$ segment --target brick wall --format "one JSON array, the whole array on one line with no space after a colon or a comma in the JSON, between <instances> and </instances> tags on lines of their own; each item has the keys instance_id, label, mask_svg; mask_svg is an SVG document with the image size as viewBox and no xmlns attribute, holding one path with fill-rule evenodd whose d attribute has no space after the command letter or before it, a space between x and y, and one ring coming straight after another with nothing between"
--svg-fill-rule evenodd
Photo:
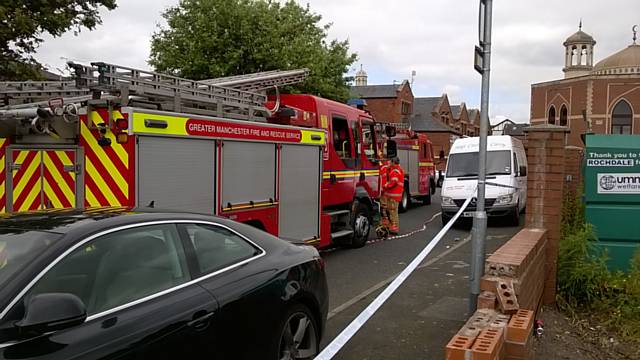
<instances>
[{"instance_id":1,"label":"brick wall","mask_svg":"<svg viewBox=\"0 0 640 360\"><path fill-rule=\"evenodd\" d=\"M481 293L478 299L478 309L446 346L446 359L498 359L532 359L533 331L536 314L541 302L546 272L545 272L547 232L543 229L525 228L492 254L485 262L485 274L481 280Z\"/></svg>"},{"instance_id":2,"label":"brick wall","mask_svg":"<svg viewBox=\"0 0 640 360\"><path fill-rule=\"evenodd\" d=\"M583 182L582 167L584 156L584 150L582 147L570 146L565 146L565 193L570 194L575 194L581 186Z\"/></svg>"},{"instance_id":3,"label":"brick wall","mask_svg":"<svg viewBox=\"0 0 640 360\"><path fill-rule=\"evenodd\" d=\"M392 98L365 98L367 104L367 108L375 118L376 120L384 122L399 123L406 122L413 111L414 96L409 85L405 85L398 91L396 91L396 97ZM402 112L402 103L408 103L408 112L404 114Z\"/></svg>"},{"instance_id":4,"label":"brick wall","mask_svg":"<svg viewBox=\"0 0 640 360\"><path fill-rule=\"evenodd\" d=\"M367 105L367 110L369 110L376 120L384 122L391 122L396 123L401 122L400 111L397 105L397 98L376 98L374 99L366 99Z\"/></svg>"},{"instance_id":5,"label":"brick wall","mask_svg":"<svg viewBox=\"0 0 640 360\"><path fill-rule=\"evenodd\" d=\"M546 269L547 273L544 290L544 304L550 304L555 302L557 258L560 237L561 219L565 178L565 147L568 128L549 125L531 126L526 130L528 134L527 153L529 169L528 174L526 219L525 226L530 227L548 229L548 240L546 262Z\"/></svg>"}]
</instances>

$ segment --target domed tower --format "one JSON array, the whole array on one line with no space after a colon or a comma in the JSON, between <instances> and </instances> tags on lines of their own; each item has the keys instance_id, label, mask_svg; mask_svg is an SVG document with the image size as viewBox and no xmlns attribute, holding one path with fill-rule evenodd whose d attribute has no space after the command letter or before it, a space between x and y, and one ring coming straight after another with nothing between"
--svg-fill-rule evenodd
<instances>
[{"instance_id":1,"label":"domed tower","mask_svg":"<svg viewBox=\"0 0 640 360\"><path fill-rule=\"evenodd\" d=\"M582 31L582 20L579 26L579 30L568 38L563 44L566 50L565 57L565 67L562 69L565 74L565 78L570 78L587 75L590 73L593 68L593 49L596 42L590 35Z\"/></svg>"},{"instance_id":2,"label":"domed tower","mask_svg":"<svg viewBox=\"0 0 640 360\"><path fill-rule=\"evenodd\" d=\"M626 48L602 60L596 64L593 70L593 75L629 75L638 76L640 73L640 45L636 44L637 36L636 32L638 27L636 24L633 28L633 43Z\"/></svg>"},{"instance_id":3,"label":"domed tower","mask_svg":"<svg viewBox=\"0 0 640 360\"><path fill-rule=\"evenodd\" d=\"M355 80L355 86L367 86L367 80L368 76L366 72L363 69L361 63L361 69L356 73Z\"/></svg>"}]
</instances>

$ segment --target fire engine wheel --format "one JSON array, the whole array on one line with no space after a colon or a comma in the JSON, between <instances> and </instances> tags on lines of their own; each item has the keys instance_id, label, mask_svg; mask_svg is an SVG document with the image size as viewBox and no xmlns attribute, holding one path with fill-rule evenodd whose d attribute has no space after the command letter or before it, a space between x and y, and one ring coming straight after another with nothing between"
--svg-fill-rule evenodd
<instances>
[{"instance_id":1,"label":"fire engine wheel","mask_svg":"<svg viewBox=\"0 0 640 360\"><path fill-rule=\"evenodd\" d=\"M431 192L428 193L430 194L423 196L422 196L419 198L417 198L421 201L422 205L430 205L432 201L431 198Z\"/></svg>"},{"instance_id":2,"label":"fire engine wheel","mask_svg":"<svg viewBox=\"0 0 640 360\"><path fill-rule=\"evenodd\" d=\"M402 213L406 212L411 204L411 198L408 192L407 188L406 184L398 208L398 212Z\"/></svg>"},{"instance_id":3,"label":"fire engine wheel","mask_svg":"<svg viewBox=\"0 0 640 360\"><path fill-rule=\"evenodd\" d=\"M369 209L365 204L362 204L356 201L353 205L354 212L352 226L354 232L350 246L353 248L359 248L364 246L367 242L372 225L371 217Z\"/></svg>"}]
</instances>

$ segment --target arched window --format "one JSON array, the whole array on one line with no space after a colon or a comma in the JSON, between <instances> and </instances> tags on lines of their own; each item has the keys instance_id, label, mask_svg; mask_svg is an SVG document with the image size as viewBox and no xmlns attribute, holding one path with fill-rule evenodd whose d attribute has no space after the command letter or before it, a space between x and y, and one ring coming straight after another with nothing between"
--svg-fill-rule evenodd
<instances>
[{"instance_id":1,"label":"arched window","mask_svg":"<svg viewBox=\"0 0 640 360\"><path fill-rule=\"evenodd\" d=\"M567 126L567 120L568 116L567 107L563 104L560 111L559 121L559 125L562 126Z\"/></svg>"},{"instance_id":2,"label":"arched window","mask_svg":"<svg viewBox=\"0 0 640 360\"><path fill-rule=\"evenodd\" d=\"M633 115L631 107L628 102L624 100L620 100L615 106L612 113L611 134L631 134L632 127L632 123Z\"/></svg>"},{"instance_id":3,"label":"arched window","mask_svg":"<svg viewBox=\"0 0 640 360\"><path fill-rule=\"evenodd\" d=\"M556 120L556 111L554 106L551 106L548 113L548 124L556 125L555 124Z\"/></svg>"},{"instance_id":4,"label":"arched window","mask_svg":"<svg viewBox=\"0 0 640 360\"><path fill-rule=\"evenodd\" d=\"M571 52L571 65L578 65L578 51L576 47L577 46L573 46Z\"/></svg>"},{"instance_id":5,"label":"arched window","mask_svg":"<svg viewBox=\"0 0 640 360\"><path fill-rule=\"evenodd\" d=\"M586 46L582 46L581 51L580 61L580 65L587 65L587 55L588 51Z\"/></svg>"}]
</instances>

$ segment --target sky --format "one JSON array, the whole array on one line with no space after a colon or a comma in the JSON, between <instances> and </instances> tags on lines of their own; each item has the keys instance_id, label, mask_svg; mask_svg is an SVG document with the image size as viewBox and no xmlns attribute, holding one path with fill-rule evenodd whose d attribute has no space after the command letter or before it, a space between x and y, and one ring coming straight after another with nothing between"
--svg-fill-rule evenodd
<instances>
[{"instance_id":1,"label":"sky","mask_svg":"<svg viewBox=\"0 0 640 360\"><path fill-rule=\"evenodd\" d=\"M361 64L368 75L368 84L389 84L411 78L412 71L416 71L412 89L416 97L448 94L451 104L466 103L468 108L479 108L481 77L473 68L473 50L478 41L478 0L295 0L323 17L322 24L331 23L329 39L349 40L351 51L357 53L358 59L348 73L353 76ZM530 84L563 78L564 40L576 31L582 18L583 30L595 38L594 58L596 62L630 45L632 41L632 26L640 23L640 1L636 0L527 0L493 1L493 17L490 102L489 111L493 123L506 118L519 122L528 122L530 111ZM54 72L62 72L67 59L81 62L104 61L147 70L151 36L163 23L161 11L177 4L179 0L117 0L118 8L112 12L102 11L103 24L93 31L83 30L78 36L68 33L58 38L46 36L35 57Z\"/></svg>"}]
</instances>

